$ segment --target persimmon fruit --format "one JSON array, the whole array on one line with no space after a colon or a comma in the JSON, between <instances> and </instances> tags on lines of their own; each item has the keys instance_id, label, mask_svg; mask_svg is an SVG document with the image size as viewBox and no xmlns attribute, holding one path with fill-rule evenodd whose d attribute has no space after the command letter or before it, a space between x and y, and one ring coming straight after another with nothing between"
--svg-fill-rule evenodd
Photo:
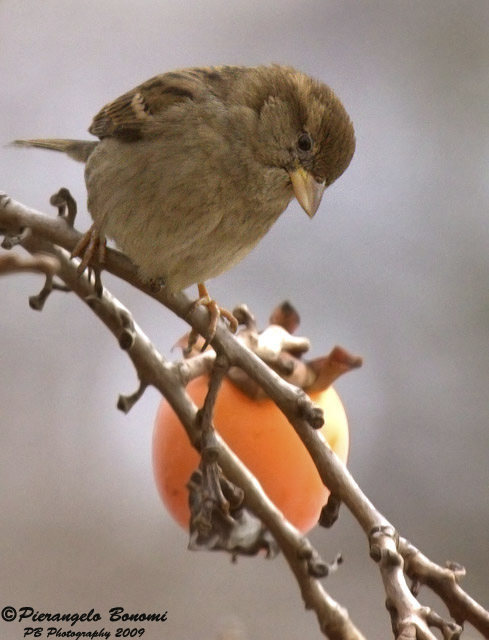
<instances>
[{"instance_id":1,"label":"persimmon fruit","mask_svg":"<svg viewBox=\"0 0 489 640\"><path fill-rule=\"evenodd\" d=\"M219 392L215 408L214 419L216 429L225 441L257 478L267 495L293 525L303 532L310 530L317 522L321 509L326 502L329 492L321 481L318 473L305 447L286 418L270 399L252 399L240 390L229 380L225 379ZM192 447L184 429L168 402L163 398L157 413L153 436L153 462L154 474L159 494L172 517L183 527L188 529L190 516L186 485L192 472L199 466L199 455ZM311 399L324 410L325 424L320 431L331 448L342 461L346 463L349 443L348 423L342 403L333 387L310 394ZM198 406L202 406L208 387L208 377L202 376L190 382L187 389L193 400Z\"/></svg>"}]
</instances>

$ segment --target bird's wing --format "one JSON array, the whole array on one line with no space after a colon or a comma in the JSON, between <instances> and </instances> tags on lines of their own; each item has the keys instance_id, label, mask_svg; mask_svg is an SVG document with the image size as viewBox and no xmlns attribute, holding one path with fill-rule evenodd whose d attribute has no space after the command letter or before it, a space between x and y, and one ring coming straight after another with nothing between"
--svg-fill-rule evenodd
<instances>
[{"instance_id":1,"label":"bird's wing","mask_svg":"<svg viewBox=\"0 0 489 640\"><path fill-rule=\"evenodd\" d=\"M213 67L189 69L161 74L147 81L104 106L94 118L89 129L90 133L100 138L114 137L127 142L139 140L156 129L158 120L168 108L187 100L197 101L213 96L221 100L226 99L226 84L223 80L223 75L227 76L229 71L240 69L239 67Z\"/></svg>"}]
</instances>

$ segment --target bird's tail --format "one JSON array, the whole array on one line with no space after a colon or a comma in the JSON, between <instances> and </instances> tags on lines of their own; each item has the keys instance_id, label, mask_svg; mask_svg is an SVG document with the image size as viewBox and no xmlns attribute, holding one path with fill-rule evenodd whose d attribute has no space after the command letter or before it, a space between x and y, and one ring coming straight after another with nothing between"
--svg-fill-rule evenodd
<instances>
[{"instance_id":1,"label":"bird's tail","mask_svg":"<svg viewBox=\"0 0 489 640\"><path fill-rule=\"evenodd\" d=\"M35 147L48 149L63 152L75 160L81 162L85 163L90 155L98 144L96 141L90 141L63 139L32 139L28 140L15 140L12 144L16 146L25 147Z\"/></svg>"}]
</instances>

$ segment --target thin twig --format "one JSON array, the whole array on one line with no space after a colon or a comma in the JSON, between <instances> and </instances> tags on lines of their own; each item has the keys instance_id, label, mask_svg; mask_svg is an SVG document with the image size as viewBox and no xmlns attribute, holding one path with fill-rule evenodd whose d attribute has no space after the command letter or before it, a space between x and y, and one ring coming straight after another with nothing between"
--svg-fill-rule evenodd
<instances>
[{"instance_id":1,"label":"thin twig","mask_svg":"<svg viewBox=\"0 0 489 640\"><path fill-rule=\"evenodd\" d=\"M489 611L486 610L463 590L459 583L466 573L465 569L456 563L447 563L447 567L442 567L431 561L418 549L404 538L400 538L399 550L404 559L406 574L415 582L426 585L443 600L455 621L459 624L469 623L475 627L485 638L489 638Z\"/></svg>"}]
</instances>

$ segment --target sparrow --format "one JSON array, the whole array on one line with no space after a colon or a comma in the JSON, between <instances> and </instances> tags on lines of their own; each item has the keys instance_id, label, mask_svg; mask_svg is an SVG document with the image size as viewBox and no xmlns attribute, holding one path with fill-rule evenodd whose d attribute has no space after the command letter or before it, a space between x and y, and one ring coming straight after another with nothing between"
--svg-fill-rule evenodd
<instances>
[{"instance_id":1,"label":"sparrow","mask_svg":"<svg viewBox=\"0 0 489 640\"><path fill-rule=\"evenodd\" d=\"M227 270L243 259L268 231L294 197L311 218L316 214L324 191L348 168L355 149L355 137L352 123L340 100L327 85L291 67L274 64L254 67L228 66L193 68L164 73L145 82L104 106L94 118L89 130L99 140L38 139L14 141L17 145L43 148L60 151L85 164L87 203L94 224L74 249L74 255L81 258L80 272L91 262L103 262L105 239L110 238L136 264L142 281L163 284L167 293L178 292L194 284L199 286L199 303L207 305L212 316L210 332L214 331L220 313L231 319L209 296L204 282Z\"/></svg>"}]
</instances>

